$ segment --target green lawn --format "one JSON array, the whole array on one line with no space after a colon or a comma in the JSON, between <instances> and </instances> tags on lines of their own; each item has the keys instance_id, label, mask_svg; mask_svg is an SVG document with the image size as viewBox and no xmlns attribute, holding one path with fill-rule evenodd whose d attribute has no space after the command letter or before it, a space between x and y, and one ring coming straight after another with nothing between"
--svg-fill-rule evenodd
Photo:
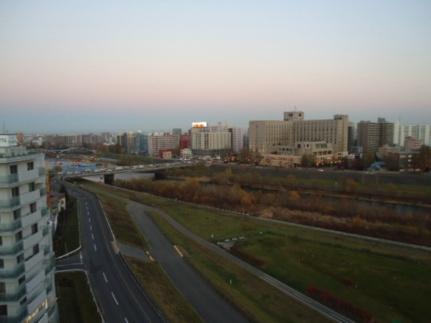
<instances>
[{"instance_id":1,"label":"green lawn","mask_svg":"<svg viewBox=\"0 0 431 323\"><path fill-rule=\"evenodd\" d=\"M97 311L96 305L95 305L84 273L78 272L72 273L59 273L55 275L57 297L60 319L61 323L74 323L78 322L87 323L94 323L101 322L101 319Z\"/></svg>"},{"instance_id":2,"label":"green lawn","mask_svg":"<svg viewBox=\"0 0 431 323\"><path fill-rule=\"evenodd\" d=\"M243 312L251 321L260 322L328 322L328 320L301 304L283 294L279 291L230 261L207 250L184 236L177 231L167 222L156 214L158 213L151 210L150 214L158 225L173 243L181 247L186 253L186 259L227 299Z\"/></svg>"},{"instance_id":3,"label":"green lawn","mask_svg":"<svg viewBox=\"0 0 431 323\"><path fill-rule=\"evenodd\" d=\"M163 270L160 265L155 262L149 263L144 263L134 258L126 257L128 263L138 280L153 300L157 303L164 313L168 321L173 323L190 322L202 322L202 321L194 309L172 284L168 277Z\"/></svg>"},{"instance_id":4,"label":"green lawn","mask_svg":"<svg viewBox=\"0 0 431 323\"><path fill-rule=\"evenodd\" d=\"M120 193L123 197L129 197L147 204L159 207L192 231L208 240L222 240L243 235L246 239L237 244L236 251L244 259L258 266L275 277L304 292L310 287L317 287L369 313L378 321L426 322L431 314L428 304L431 297L431 253L412 249L372 242L358 238L343 237L339 235L286 225L266 223L251 218L234 216L229 213L205 209L143 193Z\"/></svg>"},{"instance_id":5,"label":"green lawn","mask_svg":"<svg viewBox=\"0 0 431 323\"><path fill-rule=\"evenodd\" d=\"M59 215L58 220L58 226L54 238L54 250L56 255L59 256L71 251L79 247L80 243L79 238L79 224L77 214L77 202L75 198L67 194L67 200L66 211Z\"/></svg>"}]
</instances>

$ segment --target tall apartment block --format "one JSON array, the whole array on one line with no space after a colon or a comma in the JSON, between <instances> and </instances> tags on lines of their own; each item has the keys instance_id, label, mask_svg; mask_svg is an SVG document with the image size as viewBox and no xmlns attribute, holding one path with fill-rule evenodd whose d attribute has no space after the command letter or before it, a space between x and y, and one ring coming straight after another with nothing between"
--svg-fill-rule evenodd
<instances>
[{"instance_id":1,"label":"tall apartment block","mask_svg":"<svg viewBox=\"0 0 431 323\"><path fill-rule=\"evenodd\" d=\"M378 122L363 121L359 122L357 126L357 131L358 145L361 147L364 154L371 154L376 152L379 147L386 145L393 145L394 133L394 123L388 122L383 118L378 118Z\"/></svg>"},{"instance_id":2,"label":"tall apartment block","mask_svg":"<svg viewBox=\"0 0 431 323\"><path fill-rule=\"evenodd\" d=\"M54 277L55 261L52 246L52 236L49 221L48 223L49 213L47 208L46 183L43 154L27 151L23 146L17 146L16 135L0 135L0 322L58 322Z\"/></svg>"},{"instance_id":3,"label":"tall apartment block","mask_svg":"<svg viewBox=\"0 0 431 323\"><path fill-rule=\"evenodd\" d=\"M293 149L298 143L309 142L325 142L331 144L334 150L334 154L340 157L346 155L348 151L348 127L349 123L347 115L335 115L333 119L313 120L304 120L304 113L301 111L289 111L284 113L284 120L249 121L249 146L250 150L266 154L276 153L280 147L289 147Z\"/></svg>"}]
</instances>

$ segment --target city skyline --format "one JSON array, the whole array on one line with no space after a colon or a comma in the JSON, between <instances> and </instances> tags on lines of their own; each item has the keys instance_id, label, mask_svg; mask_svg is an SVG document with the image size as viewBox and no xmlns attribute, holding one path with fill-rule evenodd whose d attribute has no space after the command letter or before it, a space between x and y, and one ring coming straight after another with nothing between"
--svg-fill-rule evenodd
<instances>
[{"instance_id":1,"label":"city skyline","mask_svg":"<svg viewBox=\"0 0 431 323\"><path fill-rule=\"evenodd\" d=\"M348 114L352 121L373 120L380 116L392 121L400 120L405 123L429 123L431 118L431 43L428 36L431 29L431 4L426 1L363 1L359 3L340 1L311 1L298 3L291 1L271 1L260 4L256 1L242 1L232 4L226 1L178 4L174 2L152 3L103 1L64 3L49 1L21 3L4 0L0 5L0 70L0 119L10 131L49 132L92 131L138 129L161 130L178 126L186 128L193 120L226 121L244 128L253 119L277 119L281 113L296 106L310 118L328 117L337 113Z\"/></svg>"}]
</instances>

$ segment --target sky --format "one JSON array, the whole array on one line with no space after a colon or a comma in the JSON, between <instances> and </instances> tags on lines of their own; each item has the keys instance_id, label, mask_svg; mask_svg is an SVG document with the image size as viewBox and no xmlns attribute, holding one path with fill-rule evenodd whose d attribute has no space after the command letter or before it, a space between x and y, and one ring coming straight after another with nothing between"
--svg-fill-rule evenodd
<instances>
[{"instance_id":1,"label":"sky","mask_svg":"<svg viewBox=\"0 0 431 323\"><path fill-rule=\"evenodd\" d=\"M431 123L431 0L323 0L319 1L259 0L180 0L147 1L143 0L77 0L71 1L49 0L0 0L0 121L11 131L38 132L60 132L118 130L158 130L176 127L189 128L192 121L224 122L243 127L252 119L281 119L283 111L296 108L305 112L306 118L329 118L338 113L348 114L353 121L374 120L379 116L408 123Z\"/></svg>"}]
</instances>

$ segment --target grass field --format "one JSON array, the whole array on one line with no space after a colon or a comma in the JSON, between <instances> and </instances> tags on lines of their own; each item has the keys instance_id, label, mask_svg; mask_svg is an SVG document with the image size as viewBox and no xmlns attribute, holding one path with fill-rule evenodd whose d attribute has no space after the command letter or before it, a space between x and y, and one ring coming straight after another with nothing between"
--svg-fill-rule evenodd
<instances>
[{"instance_id":1,"label":"grass field","mask_svg":"<svg viewBox=\"0 0 431 323\"><path fill-rule=\"evenodd\" d=\"M101 322L101 319L97 311L96 305L94 304L91 293L88 286L85 274L80 272L73 273L59 273L55 275L56 287L56 291L58 299L58 304L60 319L61 323L74 323L78 322L89 323L94 323Z\"/></svg>"},{"instance_id":2,"label":"grass field","mask_svg":"<svg viewBox=\"0 0 431 323\"><path fill-rule=\"evenodd\" d=\"M366 240L346 237L338 235L285 225L267 223L244 217L232 216L227 213L200 208L142 193L134 193L128 194L121 192L125 196L129 196L148 204L159 207L195 233L209 240L222 240L233 237L244 236L245 240L237 244L235 251L241 257L295 288L304 292L311 287L316 287L368 313L377 321L425 322L429 317L431 312L428 305L431 298L431 256L428 252L371 242Z\"/></svg>"},{"instance_id":3,"label":"grass field","mask_svg":"<svg viewBox=\"0 0 431 323\"><path fill-rule=\"evenodd\" d=\"M211 252L192 241L181 234L162 218L158 216L156 212L149 212L155 221L172 242L186 251L186 259L226 298L238 308L253 321L260 322L328 322L325 318L283 294L271 286L226 259Z\"/></svg>"},{"instance_id":4,"label":"grass field","mask_svg":"<svg viewBox=\"0 0 431 323\"><path fill-rule=\"evenodd\" d=\"M80 244L79 239L79 224L77 214L77 203L76 199L69 195L67 197L67 202L66 211L60 215L58 219L59 223L55 234L54 241L54 250L56 255L58 256L62 255L79 247Z\"/></svg>"},{"instance_id":5,"label":"grass field","mask_svg":"<svg viewBox=\"0 0 431 323\"><path fill-rule=\"evenodd\" d=\"M203 276L207 278L216 289L254 321L263 322L327 322L324 318L284 295L279 291L243 270L239 267L212 253L189 240L174 230L162 219L151 214L161 228L173 242L181 246L187 254L187 258L190 262ZM160 276L161 268L147 267L135 262L130 264L136 275L149 293L157 293L152 296L154 300L166 314L175 313L175 304L165 304L166 300L171 300L169 289L174 287L168 287L163 295L164 288L160 288L159 285L165 285L166 277ZM139 200L139 196L111 189L92 183L86 183L82 186L100 195L110 199L113 204L117 200L131 198ZM149 204L164 204L164 200L155 197ZM182 303L181 299L175 298L176 302ZM144 195L148 198L153 198L151 195ZM116 228L112 226L115 233Z\"/></svg>"},{"instance_id":6,"label":"grass field","mask_svg":"<svg viewBox=\"0 0 431 323\"><path fill-rule=\"evenodd\" d=\"M194 309L172 284L168 277L164 272L160 265L155 262L149 263L144 263L134 258L127 257L126 260L140 283L153 300L157 303L164 313L168 321L173 323L190 322L202 322L202 321Z\"/></svg>"}]
</instances>

